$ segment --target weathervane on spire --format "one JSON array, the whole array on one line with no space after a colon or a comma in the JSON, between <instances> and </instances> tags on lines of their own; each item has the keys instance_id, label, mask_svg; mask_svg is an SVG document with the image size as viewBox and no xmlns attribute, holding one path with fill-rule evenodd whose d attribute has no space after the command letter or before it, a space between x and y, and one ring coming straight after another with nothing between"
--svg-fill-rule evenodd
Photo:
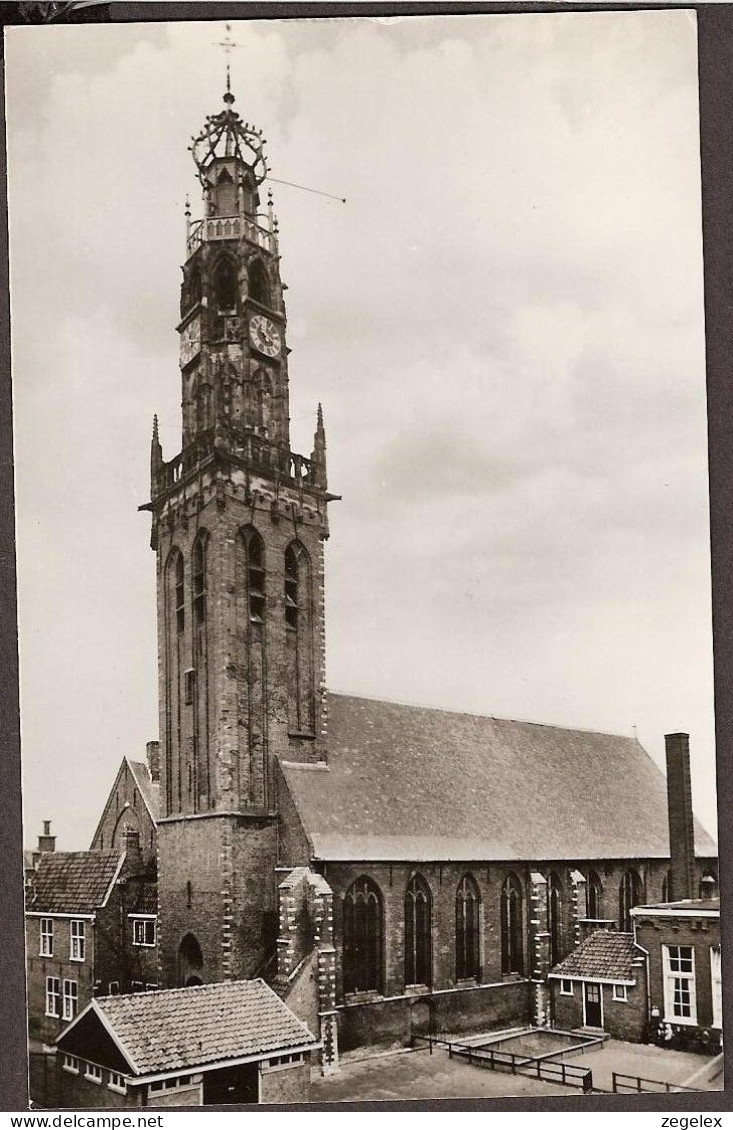
<instances>
[{"instance_id":1,"label":"weathervane on spire","mask_svg":"<svg viewBox=\"0 0 733 1130\"><path fill-rule=\"evenodd\" d=\"M222 48L226 56L226 92L231 98L230 62L229 57L232 50L239 45L231 37L231 25L225 22L225 28L226 34L224 40L216 43L214 45Z\"/></svg>"}]
</instances>

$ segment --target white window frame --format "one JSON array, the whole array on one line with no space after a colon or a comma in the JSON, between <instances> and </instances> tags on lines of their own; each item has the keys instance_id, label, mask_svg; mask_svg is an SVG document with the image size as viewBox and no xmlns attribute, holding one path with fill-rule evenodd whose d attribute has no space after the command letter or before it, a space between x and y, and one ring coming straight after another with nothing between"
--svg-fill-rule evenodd
<instances>
[{"instance_id":1,"label":"white window frame","mask_svg":"<svg viewBox=\"0 0 733 1130\"><path fill-rule=\"evenodd\" d=\"M49 1017L60 1018L61 1014L61 1001L62 997L61 986L61 979L53 976L46 976L46 990L45 1015Z\"/></svg>"},{"instance_id":2,"label":"white window frame","mask_svg":"<svg viewBox=\"0 0 733 1130\"><path fill-rule=\"evenodd\" d=\"M85 921L81 919L72 919L70 922L70 960L80 962L85 962L86 940Z\"/></svg>"},{"instance_id":3,"label":"white window frame","mask_svg":"<svg viewBox=\"0 0 733 1130\"><path fill-rule=\"evenodd\" d=\"M65 1053L63 1057L63 1069L74 1074L79 1074L80 1070L80 1061L77 1057Z\"/></svg>"},{"instance_id":4,"label":"white window frame","mask_svg":"<svg viewBox=\"0 0 733 1130\"><path fill-rule=\"evenodd\" d=\"M63 979L62 1015L62 1019L67 1020L73 1020L78 1011L78 981L70 979Z\"/></svg>"},{"instance_id":5,"label":"white window frame","mask_svg":"<svg viewBox=\"0 0 733 1130\"><path fill-rule=\"evenodd\" d=\"M695 967L695 947L690 945L662 945L664 998L664 1020L671 1024L697 1026L697 1009ZM675 991L688 994L690 1015L686 1016L675 1014ZM690 961L691 970L684 970L679 967L682 961Z\"/></svg>"},{"instance_id":6,"label":"white window frame","mask_svg":"<svg viewBox=\"0 0 733 1130\"><path fill-rule=\"evenodd\" d=\"M158 983L145 983L145 991L158 991Z\"/></svg>"},{"instance_id":7,"label":"white window frame","mask_svg":"<svg viewBox=\"0 0 733 1130\"><path fill-rule=\"evenodd\" d=\"M572 979L568 978L561 978L560 983L560 995L574 996L574 985Z\"/></svg>"},{"instance_id":8,"label":"white window frame","mask_svg":"<svg viewBox=\"0 0 733 1130\"><path fill-rule=\"evenodd\" d=\"M39 955L45 957L53 957L54 927L53 919L44 917L40 919L39 950Z\"/></svg>"},{"instance_id":9,"label":"white window frame","mask_svg":"<svg viewBox=\"0 0 733 1130\"><path fill-rule=\"evenodd\" d=\"M144 992L144 983L141 981L131 981L131 992L135 993Z\"/></svg>"},{"instance_id":10,"label":"white window frame","mask_svg":"<svg viewBox=\"0 0 733 1130\"><path fill-rule=\"evenodd\" d=\"M710 947L711 979L712 1013L712 1027L722 1030L723 1022L722 995L722 982L721 949L719 945Z\"/></svg>"},{"instance_id":11,"label":"white window frame","mask_svg":"<svg viewBox=\"0 0 733 1130\"><path fill-rule=\"evenodd\" d=\"M109 1078L107 1085L109 1089L117 1092L121 1094L127 1094L127 1085L125 1077L118 1073L110 1071Z\"/></svg>"},{"instance_id":12,"label":"white window frame","mask_svg":"<svg viewBox=\"0 0 733 1130\"><path fill-rule=\"evenodd\" d=\"M622 984L613 984L612 1000L626 1003L628 1000L628 995L627 986Z\"/></svg>"},{"instance_id":13,"label":"white window frame","mask_svg":"<svg viewBox=\"0 0 733 1130\"><path fill-rule=\"evenodd\" d=\"M109 981L109 995L119 995L120 989L119 981Z\"/></svg>"},{"instance_id":14,"label":"white window frame","mask_svg":"<svg viewBox=\"0 0 733 1130\"><path fill-rule=\"evenodd\" d=\"M86 1061L84 1078L101 1085L103 1075L102 1068L95 1064Z\"/></svg>"},{"instance_id":15,"label":"white window frame","mask_svg":"<svg viewBox=\"0 0 733 1130\"><path fill-rule=\"evenodd\" d=\"M145 947L155 947L156 943L156 922L154 918L133 918L133 945ZM149 927L152 931L152 940L148 941L145 937ZM138 934L142 935L141 939Z\"/></svg>"}]
</instances>

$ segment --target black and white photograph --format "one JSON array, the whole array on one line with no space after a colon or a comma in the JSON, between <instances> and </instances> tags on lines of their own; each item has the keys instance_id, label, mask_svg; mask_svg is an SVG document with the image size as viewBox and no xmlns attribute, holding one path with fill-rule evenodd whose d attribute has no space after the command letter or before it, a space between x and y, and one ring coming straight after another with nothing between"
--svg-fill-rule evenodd
<instances>
[{"instance_id":1,"label":"black and white photograph","mask_svg":"<svg viewBox=\"0 0 733 1130\"><path fill-rule=\"evenodd\" d=\"M697 17L694 9L33 24L4 28L21 752L29 1095L34 1109L141 1108L708 1093L724 1087Z\"/></svg>"}]
</instances>

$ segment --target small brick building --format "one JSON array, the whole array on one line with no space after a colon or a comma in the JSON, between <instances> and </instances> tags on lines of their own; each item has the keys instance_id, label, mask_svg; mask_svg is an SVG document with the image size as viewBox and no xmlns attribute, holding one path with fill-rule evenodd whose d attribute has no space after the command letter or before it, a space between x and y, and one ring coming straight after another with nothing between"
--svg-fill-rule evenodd
<instances>
[{"instance_id":1,"label":"small brick building","mask_svg":"<svg viewBox=\"0 0 733 1130\"><path fill-rule=\"evenodd\" d=\"M157 988L158 968L156 930L157 917L155 884L141 855L137 833L128 831L122 849L99 851L43 853L33 873L27 893L26 920L27 982L30 1039L44 1045L52 1044L66 1023L73 1019L96 994Z\"/></svg>"},{"instance_id":2,"label":"small brick building","mask_svg":"<svg viewBox=\"0 0 733 1130\"><path fill-rule=\"evenodd\" d=\"M633 911L636 941L648 953L650 1022L650 1036L659 1043L682 1049L687 1048L711 1052L720 1049L722 1038L722 1008L720 906L718 897L680 900L672 903L637 906Z\"/></svg>"},{"instance_id":3,"label":"small brick building","mask_svg":"<svg viewBox=\"0 0 733 1130\"><path fill-rule=\"evenodd\" d=\"M262 980L236 981L128 996L95 998L58 1039L56 1051L59 1105L63 1107L155 1107L308 1102L311 1056L319 1043L309 1030Z\"/></svg>"},{"instance_id":4,"label":"small brick building","mask_svg":"<svg viewBox=\"0 0 733 1130\"><path fill-rule=\"evenodd\" d=\"M602 1030L618 1040L641 1041L645 1036L647 1020L647 976L645 951L636 944L632 935L605 930L593 932L550 972L553 1025L564 1030L583 1028Z\"/></svg>"}]
</instances>

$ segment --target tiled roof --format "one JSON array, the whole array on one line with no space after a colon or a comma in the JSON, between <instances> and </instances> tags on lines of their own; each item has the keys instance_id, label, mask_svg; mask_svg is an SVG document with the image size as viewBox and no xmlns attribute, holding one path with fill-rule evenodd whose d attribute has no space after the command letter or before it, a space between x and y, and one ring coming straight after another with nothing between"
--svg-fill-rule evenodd
<instances>
[{"instance_id":1,"label":"tiled roof","mask_svg":"<svg viewBox=\"0 0 733 1130\"><path fill-rule=\"evenodd\" d=\"M160 814L160 782L153 782L149 773L148 766L143 762L134 761L126 758L129 767L139 791L153 821L157 821Z\"/></svg>"},{"instance_id":2,"label":"tiled roof","mask_svg":"<svg viewBox=\"0 0 733 1130\"><path fill-rule=\"evenodd\" d=\"M619 982L632 982L636 980L636 973L643 960L643 951L634 944L633 935L603 930L599 930L590 935L574 950L552 969L550 976L568 978Z\"/></svg>"},{"instance_id":3,"label":"tiled roof","mask_svg":"<svg viewBox=\"0 0 733 1130\"><path fill-rule=\"evenodd\" d=\"M666 781L661 771L634 738L429 709L332 694L328 696L328 768L282 763L286 783L317 860L472 860L508 860L661 857L669 856ZM696 825L697 854L716 855L716 846L700 826Z\"/></svg>"},{"instance_id":4,"label":"tiled roof","mask_svg":"<svg viewBox=\"0 0 733 1130\"><path fill-rule=\"evenodd\" d=\"M210 1063L317 1043L312 1033L261 979L244 981L235 981L134 994L93 998L93 1007L103 1015L105 1024L138 1076L192 1068Z\"/></svg>"},{"instance_id":5,"label":"tiled roof","mask_svg":"<svg viewBox=\"0 0 733 1130\"><path fill-rule=\"evenodd\" d=\"M109 851L51 852L42 854L33 880L34 893L27 908L33 911L45 911L49 913L90 913L103 904L118 870L123 853L116 849Z\"/></svg>"}]
</instances>

